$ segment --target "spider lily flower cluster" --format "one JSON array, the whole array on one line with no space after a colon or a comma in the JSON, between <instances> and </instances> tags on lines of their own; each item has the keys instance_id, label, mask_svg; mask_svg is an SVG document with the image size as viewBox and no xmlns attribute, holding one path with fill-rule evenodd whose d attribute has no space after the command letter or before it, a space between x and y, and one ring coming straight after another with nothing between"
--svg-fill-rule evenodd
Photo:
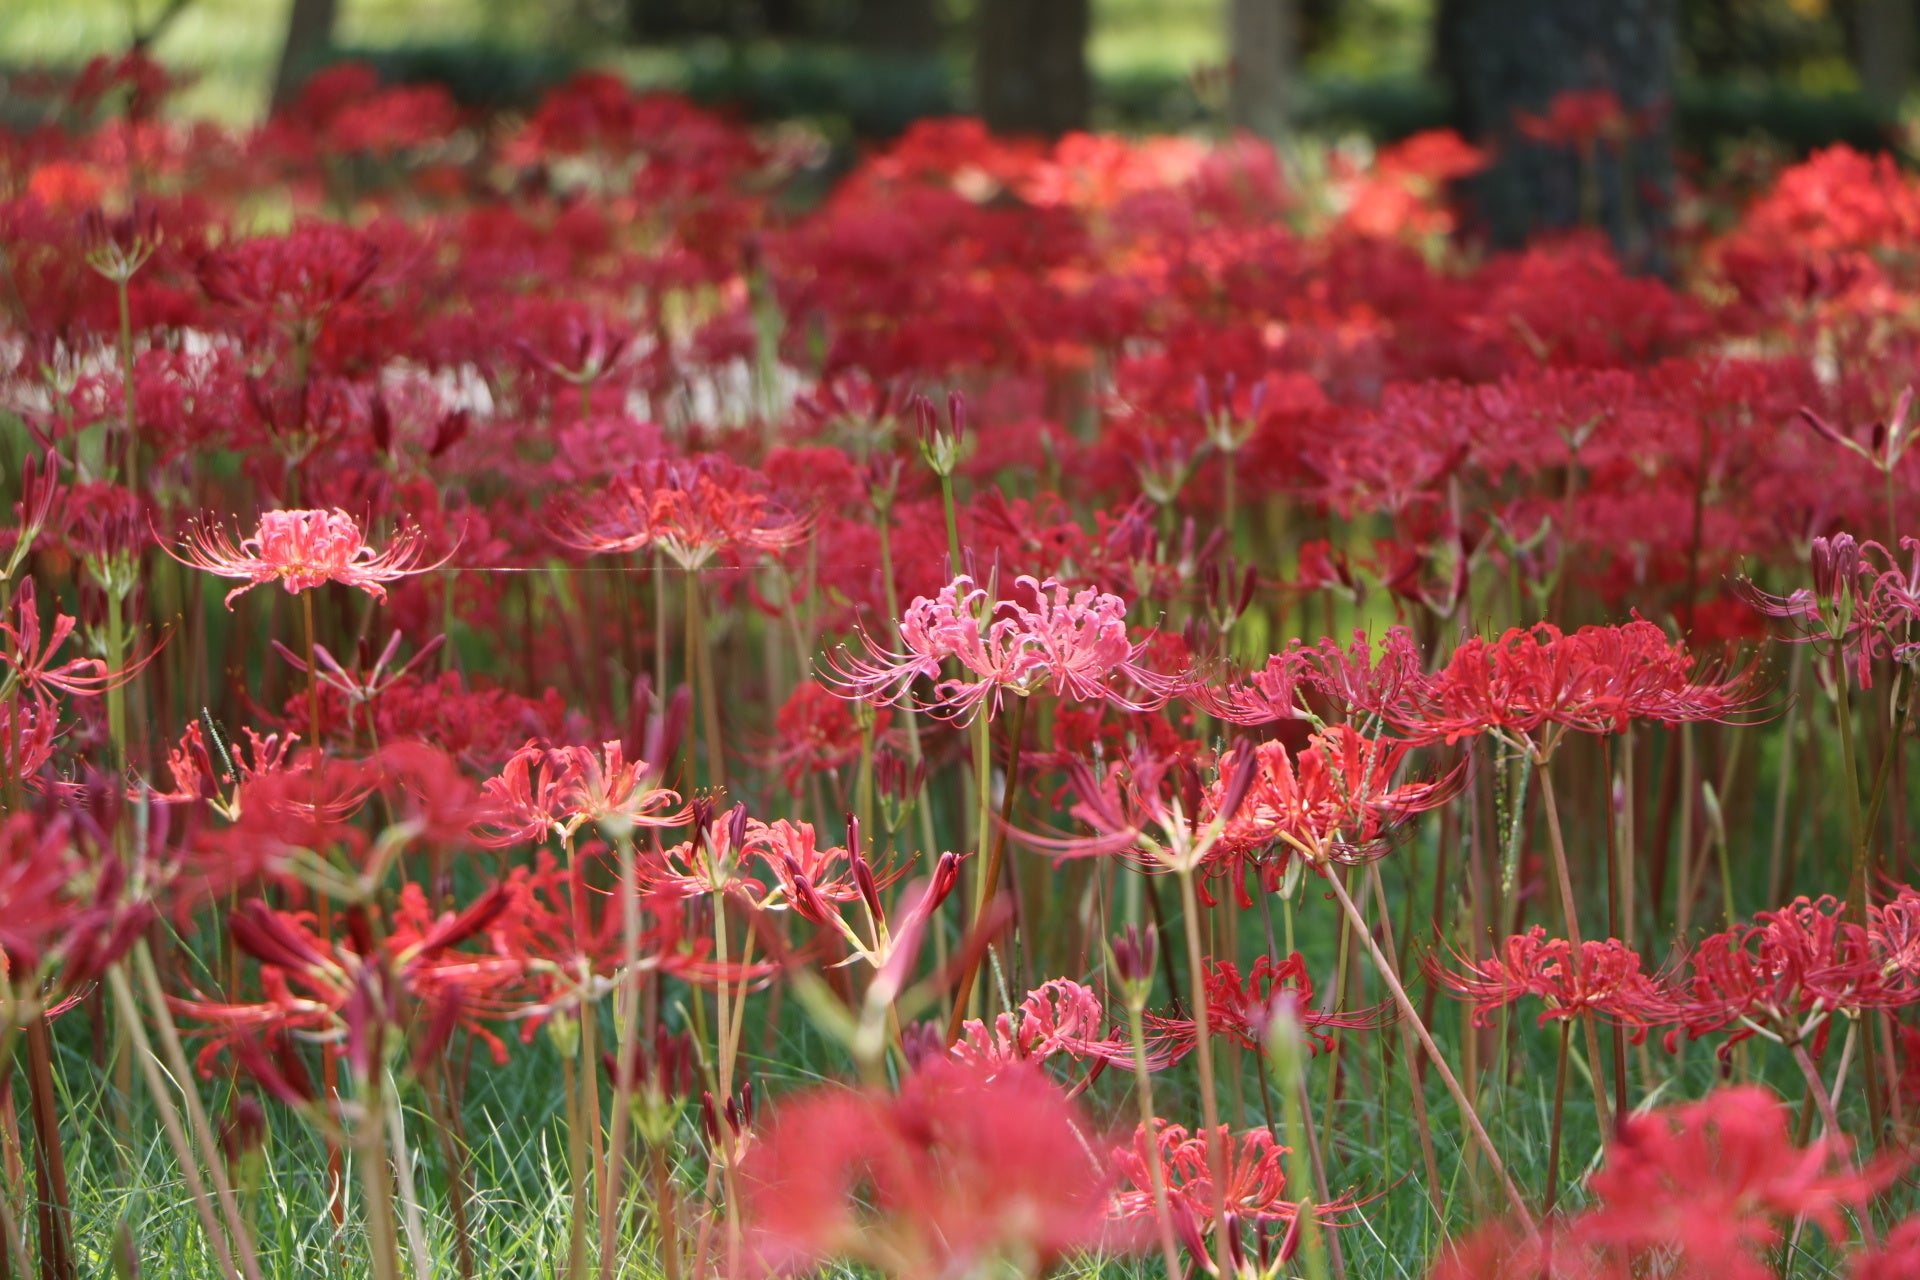
<instances>
[{"instance_id":1,"label":"spider lily flower cluster","mask_svg":"<svg viewBox=\"0 0 1920 1280\"><path fill-rule=\"evenodd\" d=\"M1920 1270L1920 1221L1906 1161L1920 1127L1920 914L1913 778L1920 591L1910 358L1920 335L1920 178L1844 148L1698 192L1713 207L1667 281L1634 274L1581 234L1508 253L1462 252L1445 192L1487 158L1446 132L1289 174L1249 140L997 139L971 120L926 121L860 157L825 200L786 199L808 148L595 72L559 84L520 119L487 119L353 63L315 75L294 110L248 132L182 128L156 109L177 81L143 51L92 65L35 129L0 146L0 1274L68 1280L111 1255L237 1280L330 1265L357 1274L733 1280L855 1267L899 1277L1117 1272L1175 1277L1763 1277L1789 1269L1882 1280ZM1586 163L1647 123L1604 95L1576 95L1514 124L1530 145Z\"/></svg>"},{"instance_id":2,"label":"spider lily flower cluster","mask_svg":"<svg viewBox=\"0 0 1920 1280\"><path fill-rule=\"evenodd\" d=\"M1045 690L1071 702L1103 702L1124 710L1143 712L1163 705L1179 681L1142 663L1150 642L1132 640L1126 620L1127 605L1119 596L1086 588L1074 591L1056 579L1016 578L1011 597L996 598L964 573L942 588L936 597L916 597L898 624L903 650L892 652L861 632L865 655L837 657L832 671L844 695L885 706L904 705L964 724L981 714L998 715L1008 695L1026 697ZM933 697L915 694L914 684L921 679L933 684ZM943 676L943 662L955 661L960 675Z\"/></svg>"},{"instance_id":3,"label":"spider lily flower cluster","mask_svg":"<svg viewBox=\"0 0 1920 1280\"><path fill-rule=\"evenodd\" d=\"M226 604L258 586L278 581L288 594L299 594L333 581L361 590L379 601L387 598L386 584L439 566L424 563L424 535L418 528L404 528L386 548L377 550L368 544L358 522L341 509L329 510L278 510L263 514L254 533L236 541L222 526L193 526L177 556L185 566L245 583L226 593Z\"/></svg>"}]
</instances>

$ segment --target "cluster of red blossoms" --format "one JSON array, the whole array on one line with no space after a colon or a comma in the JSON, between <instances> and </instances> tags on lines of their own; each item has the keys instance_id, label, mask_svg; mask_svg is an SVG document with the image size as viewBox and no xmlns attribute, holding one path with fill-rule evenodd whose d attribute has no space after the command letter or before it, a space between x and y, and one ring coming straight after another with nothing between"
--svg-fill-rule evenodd
<instances>
[{"instance_id":1,"label":"cluster of red blossoms","mask_svg":"<svg viewBox=\"0 0 1920 1280\"><path fill-rule=\"evenodd\" d=\"M1677 234L1672 281L1631 276L1586 233L1491 256L1453 246L1446 187L1485 159L1450 133L1331 163L1308 190L1256 139L997 139L971 120L931 120L864 154L824 198L802 199L812 148L596 73L560 85L523 119L476 119L438 89L388 86L357 64L315 76L295 111L245 133L171 123L159 109L176 80L139 52L48 90L46 125L0 136L0 603L0 1274L70 1280L104 1256L184 1240L222 1280L256 1280L310 1266L317 1232L357 1275L794 1276L844 1264L901 1277L1050 1274L1103 1264L1245 1280L1430 1266L1434 1277L1766 1276L1800 1265L1876 1280L1920 1266L1908 1152L1920 1128L1920 893L1911 886L1920 567L1909 376L1920 351L1920 179L1844 148L1813 155ZM1590 152L1641 127L1603 95L1575 95L1519 123L1534 144ZM168 1196L121 1182L164 1162Z\"/></svg>"}]
</instances>

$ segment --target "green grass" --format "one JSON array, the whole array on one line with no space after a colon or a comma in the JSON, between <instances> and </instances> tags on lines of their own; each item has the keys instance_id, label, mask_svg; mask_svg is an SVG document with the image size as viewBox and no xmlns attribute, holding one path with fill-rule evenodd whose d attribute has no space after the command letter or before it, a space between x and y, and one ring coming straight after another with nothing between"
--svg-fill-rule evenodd
<instances>
[{"instance_id":1,"label":"green grass","mask_svg":"<svg viewBox=\"0 0 1920 1280\"><path fill-rule=\"evenodd\" d=\"M564 1266L568 1202L558 1062L545 1036L537 1036L497 1070L477 1048L465 1116L477 1191L470 1209L483 1275L557 1279ZM122 1150L107 1121L110 1086L93 1060L86 1010L75 1010L61 1021L59 1070L83 1275L104 1275L116 1224L126 1221L139 1244L145 1277L197 1280L217 1274L154 1115L136 1115L134 1147ZM1366 1202L1341 1238L1351 1278L1420 1277L1444 1227L1432 1214L1397 1034L1346 1033L1347 1086L1322 1137L1335 1193L1350 1189ZM321 1142L290 1112L269 1105L272 1132L251 1201L266 1276L359 1277L365 1254L351 1200L344 1229L335 1227L326 1210ZM1521 1009L1513 1018L1511 1079L1502 1085L1489 1070L1480 1083L1484 1119L1524 1191L1536 1200L1545 1179L1556 1036ZM781 1096L825 1078L848 1078L850 1065L799 1014L797 1000L783 1000L779 1022L762 1033L751 1017L744 1059L769 1112ZM1465 1185L1464 1139L1453 1104L1431 1071L1424 1092L1441 1177L1446 1231L1454 1234L1503 1207L1493 1184ZM423 1099L410 1089L403 1105L427 1210L436 1275L453 1276L453 1241L445 1197L446 1172ZM1602 1143L1580 1063L1569 1077L1562 1179L1565 1205L1581 1203L1580 1178L1597 1165ZM1629 1095L1636 1104L1699 1098L1718 1078L1711 1044L1687 1045L1678 1061L1650 1045L1657 1086L1645 1095L1636 1064ZM1296 938L1317 975L1331 968L1336 912L1311 885L1296 908ZM1389 899L1396 905L1429 900L1434 850L1424 841L1396 851L1385 866ZM1113 1071L1092 1092L1096 1118L1117 1132L1130 1128L1133 1106L1126 1076ZM1785 1053L1756 1044L1742 1052L1757 1076L1797 1102L1800 1083ZM1169 1119L1197 1124L1199 1105L1182 1072L1156 1082L1159 1111ZM1459 1068L1465 1007L1438 1000L1433 1030L1449 1061ZM678 1160L683 1193L691 1191L704 1164L692 1108L682 1119ZM1084 1260L1062 1274L1136 1278L1159 1274L1158 1263ZM1262 1124L1260 1094L1248 1073L1242 1113L1232 1117L1232 1090L1222 1086L1222 1110L1239 1128ZM1812 1231L1797 1276L1840 1275ZM1322 1122L1329 1060L1321 1055L1307 1069L1316 1126ZM1856 1132L1865 1124L1856 1077L1842 1104L1843 1122ZM655 1275L645 1264L646 1241L634 1241L628 1274ZM218 1117L229 1088L224 1082L200 1082ZM1384 1001L1386 993L1368 973L1365 1000Z\"/></svg>"}]
</instances>

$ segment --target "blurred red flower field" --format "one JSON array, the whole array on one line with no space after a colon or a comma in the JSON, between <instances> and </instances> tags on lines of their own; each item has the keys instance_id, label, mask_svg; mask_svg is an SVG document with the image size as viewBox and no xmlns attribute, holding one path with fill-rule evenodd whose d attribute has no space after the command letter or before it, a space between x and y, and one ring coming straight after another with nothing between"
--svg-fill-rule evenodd
<instances>
[{"instance_id":1,"label":"blurred red flower field","mask_svg":"<svg viewBox=\"0 0 1920 1280\"><path fill-rule=\"evenodd\" d=\"M1887 158L1830 148L1783 169L1745 202L1707 185L1685 193L1667 278L1628 272L1596 229L1493 254L1459 235L1448 187L1487 159L1453 134L1422 134L1302 180L1253 137L1000 139L970 119L922 121L807 203L794 139L590 73L519 118L469 116L438 88L389 87L356 63L315 76L296 110L242 133L163 119L168 74L137 53L91 66L57 116L0 146L0 994L0 1276L169 1275L749 1276L774 1274L1569 1277L1905 1276L1920 1268L1920 890L1914 887L1913 699L1920 651L1920 464L1908 458L1920 322L1920 180ZM1579 94L1524 126L1545 146L1600 147L1626 115Z\"/></svg>"}]
</instances>

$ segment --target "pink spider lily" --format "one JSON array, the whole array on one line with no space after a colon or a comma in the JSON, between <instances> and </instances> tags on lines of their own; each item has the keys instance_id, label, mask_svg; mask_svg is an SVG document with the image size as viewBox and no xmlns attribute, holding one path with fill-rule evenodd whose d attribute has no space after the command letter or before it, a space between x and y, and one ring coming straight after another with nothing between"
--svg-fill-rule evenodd
<instances>
[{"instance_id":1,"label":"pink spider lily","mask_svg":"<svg viewBox=\"0 0 1920 1280\"><path fill-rule=\"evenodd\" d=\"M316 676L320 681L341 694L351 706L360 706L373 701L441 648L447 638L443 635L435 635L404 662L395 665L402 639L401 632L393 632L370 666L350 670L323 645L315 644L315 668L310 669L305 660L277 640L272 641L272 647L296 670L305 675Z\"/></svg>"},{"instance_id":2,"label":"pink spider lily","mask_svg":"<svg viewBox=\"0 0 1920 1280\"><path fill-rule=\"evenodd\" d=\"M1216 762L1217 778L1211 786L1203 781L1198 768L1189 760L1141 749L1101 774L1080 759L1068 762L1069 783L1077 797L1070 814L1092 830L1089 834L1069 837L1020 832L1021 842L1057 857L1119 856L1148 870L1181 873L1203 867L1231 825L1259 770L1245 739Z\"/></svg>"},{"instance_id":3,"label":"pink spider lily","mask_svg":"<svg viewBox=\"0 0 1920 1280\"><path fill-rule=\"evenodd\" d=\"M1016 1010L999 1014L990 1026L979 1018L963 1021L960 1036L949 1051L953 1058L991 1068L1019 1062L1041 1062L1060 1054L1101 1064L1133 1065L1132 1045L1123 1029L1107 1030L1107 1018L1099 997L1088 987L1068 979L1054 979L1028 993ZM1172 1064L1180 1056L1155 1047L1148 1055L1149 1069L1158 1070Z\"/></svg>"},{"instance_id":4,"label":"pink spider lily","mask_svg":"<svg viewBox=\"0 0 1920 1280\"><path fill-rule=\"evenodd\" d=\"M1745 578L1735 584L1735 592L1756 611L1781 623L1787 640L1831 648L1850 657L1861 689L1871 688L1873 659L1884 654L1891 617L1880 585L1889 580L1877 573L1868 553L1879 550L1890 564L1892 558L1878 543L1857 541L1850 533L1812 538L1809 554L1812 583L1781 596L1763 591ZM1894 581L1901 580L1897 569L1889 569Z\"/></svg>"},{"instance_id":5,"label":"pink spider lily","mask_svg":"<svg viewBox=\"0 0 1920 1280\"><path fill-rule=\"evenodd\" d=\"M403 526L389 546L379 551L368 545L358 523L342 509L329 510L281 510L264 513L254 533L237 541L222 526L193 525L181 552L167 551L183 564L221 577L246 580L224 598L230 610L234 599L257 586L278 580L289 594L298 594L332 581L354 587L384 602L385 584L441 567L452 555L424 564L426 534L416 526Z\"/></svg>"},{"instance_id":6,"label":"pink spider lily","mask_svg":"<svg viewBox=\"0 0 1920 1280\"><path fill-rule=\"evenodd\" d=\"M1868 942L1885 981L1894 989L1910 996L1920 996L1920 893L1909 886L1902 886L1893 901L1869 906Z\"/></svg>"},{"instance_id":7,"label":"pink spider lily","mask_svg":"<svg viewBox=\"0 0 1920 1280\"><path fill-rule=\"evenodd\" d=\"M1130 711L1147 711L1164 705L1179 683L1141 663L1150 643L1131 641L1125 620L1127 604L1117 596L1087 588L1074 592L1054 578L1018 577L1012 598L995 599L965 573L946 585L935 598L916 597L899 624L904 652L889 651L862 632L866 657L837 656L833 664L833 680L842 696L886 706L906 704L965 725L983 711L997 715L1008 693L1024 697L1049 688L1070 702L1103 702ZM922 677L934 683L932 701L914 699L913 684ZM962 675L942 679L942 663L956 661Z\"/></svg>"},{"instance_id":8,"label":"pink spider lily","mask_svg":"<svg viewBox=\"0 0 1920 1280\"><path fill-rule=\"evenodd\" d=\"M1799 409L1799 418L1823 440L1852 452L1884 475L1889 475L1897 469L1904 454L1914 438L1909 423L1916 393L1910 385L1898 397L1890 419L1884 422L1876 421L1862 431L1847 431L1835 426L1806 405ZM1862 442L1856 435L1865 435L1866 443Z\"/></svg>"}]
</instances>

